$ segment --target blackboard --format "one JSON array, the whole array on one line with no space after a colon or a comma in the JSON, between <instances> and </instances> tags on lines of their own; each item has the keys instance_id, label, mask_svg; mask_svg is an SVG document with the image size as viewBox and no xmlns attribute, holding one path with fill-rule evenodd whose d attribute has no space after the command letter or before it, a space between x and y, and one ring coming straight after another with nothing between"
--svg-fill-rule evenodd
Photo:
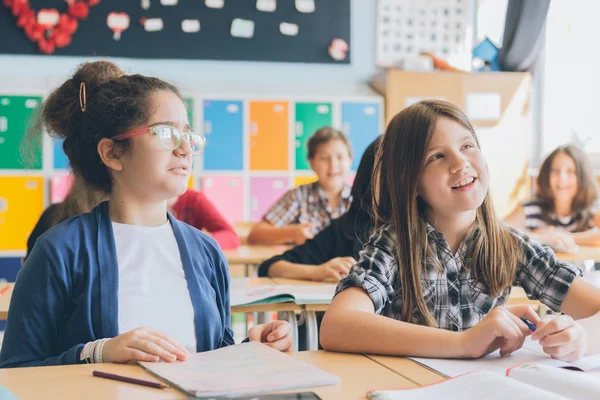
<instances>
[{"instance_id":1,"label":"blackboard","mask_svg":"<svg viewBox=\"0 0 600 400\"><path fill-rule=\"evenodd\" d=\"M224 0L224 7L220 9L207 8L204 0L179 0L176 6L162 6L160 0L150 0L151 6L147 11L141 8L141 0L103 0L91 9L88 19L79 22L79 27L68 47L56 49L53 55L74 56L107 56L138 58L234 60L321 63L350 63L350 50L344 60L338 62L328 55L328 46L334 38L344 39L350 46L350 0L315 0L315 11L311 13L301 13L296 9L294 0L277 0L277 9L273 12L257 11L256 0ZM31 42L16 24L16 20L8 8L0 2L0 54L41 54L36 43ZM123 33L119 41L113 40L113 33L107 26L106 20L109 12L127 12L131 20L129 28ZM234 17L255 21L254 35L251 39L231 37L230 30ZM30 7L36 12L43 8L54 8L64 13L67 6L65 0L30 0ZM139 20L143 18L163 18L165 28L158 32L146 32ZM200 19L201 29L196 33L184 33L180 25L183 19ZM299 26L298 36L286 36L281 34L279 28L281 22L295 23Z\"/></svg>"}]
</instances>

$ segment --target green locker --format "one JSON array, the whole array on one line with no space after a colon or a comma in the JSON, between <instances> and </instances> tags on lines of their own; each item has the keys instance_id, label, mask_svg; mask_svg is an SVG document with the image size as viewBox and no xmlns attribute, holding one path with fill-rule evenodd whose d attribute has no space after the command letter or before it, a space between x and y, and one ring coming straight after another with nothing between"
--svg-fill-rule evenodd
<instances>
[{"instance_id":1,"label":"green locker","mask_svg":"<svg viewBox=\"0 0 600 400\"><path fill-rule=\"evenodd\" d=\"M184 102L187 109L188 116L188 120L191 128L192 128L192 132L194 129L194 122L195 122L193 117L194 109L194 100L190 98L184 98Z\"/></svg>"},{"instance_id":2,"label":"green locker","mask_svg":"<svg viewBox=\"0 0 600 400\"><path fill-rule=\"evenodd\" d=\"M29 143L25 154L32 153L32 160L22 158L21 151L21 142L29 126L29 120L40 105L42 100L41 97L29 96L4 96L0 95L0 169L42 169L42 138L40 134L38 138L38 143Z\"/></svg>"},{"instance_id":3,"label":"green locker","mask_svg":"<svg viewBox=\"0 0 600 400\"><path fill-rule=\"evenodd\" d=\"M296 103L295 108L295 141L296 149L295 153L296 157L296 170L310 170L310 166L307 159L307 150L306 143L315 131L323 127L332 125L332 103Z\"/></svg>"}]
</instances>

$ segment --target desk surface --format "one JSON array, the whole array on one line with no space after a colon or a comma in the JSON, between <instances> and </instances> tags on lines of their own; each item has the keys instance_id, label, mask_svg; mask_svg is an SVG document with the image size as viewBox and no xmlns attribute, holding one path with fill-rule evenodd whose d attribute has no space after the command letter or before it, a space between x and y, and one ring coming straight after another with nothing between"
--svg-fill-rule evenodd
<instances>
[{"instance_id":1,"label":"desk surface","mask_svg":"<svg viewBox=\"0 0 600 400\"><path fill-rule=\"evenodd\" d=\"M257 265L270 258L286 251L290 247L283 245L270 246L260 245L243 245L236 249L224 250L225 256L229 264L248 264Z\"/></svg>"},{"instance_id":2,"label":"desk surface","mask_svg":"<svg viewBox=\"0 0 600 400\"><path fill-rule=\"evenodd\" d=\"M371 355L367 355L365 356L381 365L386 367L402 376L420 386L428 385L441 382L445 379L443 376L409 359L402 357L383 356Z\"/></svg>"},{"instance_id":3,"label":"desk surface","mask_svg":"<svg viewBox=\"0 0 600 400\"><path fill-rule=\"evenodd\" d=\"M110 364L92 364L49 367L21 368L0 370L0 384L19 398L26 399L63 399L67 398L82 399L149 399L183 399L187 397L174 389L155 389L91 376L93 369L156 382L160 381L138 366ZM361 355L314 351L310 352L289 353L293 357L341 377L343 382L335 385L303 389L316 392L323 400L342 399L346 400L365 399L368 391L375 388L388 389L401 389L417 387L416 383L412 382L404 376ZM425 369L414 363L406 365L411 369ZM409 373L404 368L402 374ZM31 383L35 378L35 384Z\"/></svg>"},{"instance_id":4,"label":"desk surface","mask_svg":"<svg viewBox=\"0 0 600 400\"><path fill-rule=\"evenodd\" d=\"M564 261L571 262L581 262L589 260L592 260L597 263L600 263L600 246L580 246L577 252L573 253L569 253L555 252L556 257Z\"/></svg>"},{"instance_id":5,"label":"desk surface","mask_svg":"<svg viewBox=\"0 0 600 400\"><path fill-rule=\"evenodd\" d=\"M0 297L0 320L6 320L7 318L9 308L13 290L14 286L14 283L7 283L3 284L0 284L0 290L1 290L7 285L10 287L8 291L1 296Z\"/></svg>"}]
</instances>

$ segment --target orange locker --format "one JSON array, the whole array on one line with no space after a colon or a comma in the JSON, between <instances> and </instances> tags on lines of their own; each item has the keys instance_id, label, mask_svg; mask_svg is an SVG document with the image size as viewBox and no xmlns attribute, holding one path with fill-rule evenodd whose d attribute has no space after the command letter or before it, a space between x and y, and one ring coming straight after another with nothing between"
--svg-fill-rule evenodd
<instances>
[{"instance_id":1,"label":"orange locker","mask_svg":"<svg viewBox=\"0 0 600 400\"><path fill-rule=\"evenodd\" d=\"M289 157L289 114L288 112L289 106L288 102L282 101L252 101L250 104L250 138L249 142L250 152L250 169L255 171L268 170L287 171L289 167L288 163Z\"/></svg>"},{"instance_id":2,"label":"orange locker","mask_svg":"<svg viewBox=\"0 0 600 400\"><path fill-rule=\"evenodd\" d=\"M315 175L312 176L296 176L294 180L294 187L296 187L318 181L318 177Z\"/></svg>"},{"instance_id":3,"label":"orange locker","mask_svg":"<svg viewBox=\"0 0 600 400\"><path fill-rule=\"evenodd\" d=\"M0 250L4 250L17 251L26 250L26 243L29 236L40 216L43 210L44 191L43 188L43 177L39 176L30 177L28 176L0 176Z\"/></svg>"}]
</instances>

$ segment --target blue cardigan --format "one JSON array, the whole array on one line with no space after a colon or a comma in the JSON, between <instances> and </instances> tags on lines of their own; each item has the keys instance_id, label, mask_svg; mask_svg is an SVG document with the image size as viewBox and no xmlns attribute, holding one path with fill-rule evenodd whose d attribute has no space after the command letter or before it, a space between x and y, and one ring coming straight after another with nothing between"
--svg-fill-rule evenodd
<instances>
[{"instance_id":1,"label":"blue cardigan","mask_svg":"<svg viewBox=\"0 0 600 400\"><path fill-rule=\"evenodd\" d=\"M40 237L19 273L13 292L0 359L0 368L68 364L80 363L80 352L86 343L103 338L111 338L118 335L118 267L112 226L108 211L108 203L102 203L90 213L70 219L56 226ZM194 311L194 321L198 353L234 344L233 333L230 326L229 273L225 258L216 242L208 236L168 214L179 249Z\"/></svg>"}]
</instances>

